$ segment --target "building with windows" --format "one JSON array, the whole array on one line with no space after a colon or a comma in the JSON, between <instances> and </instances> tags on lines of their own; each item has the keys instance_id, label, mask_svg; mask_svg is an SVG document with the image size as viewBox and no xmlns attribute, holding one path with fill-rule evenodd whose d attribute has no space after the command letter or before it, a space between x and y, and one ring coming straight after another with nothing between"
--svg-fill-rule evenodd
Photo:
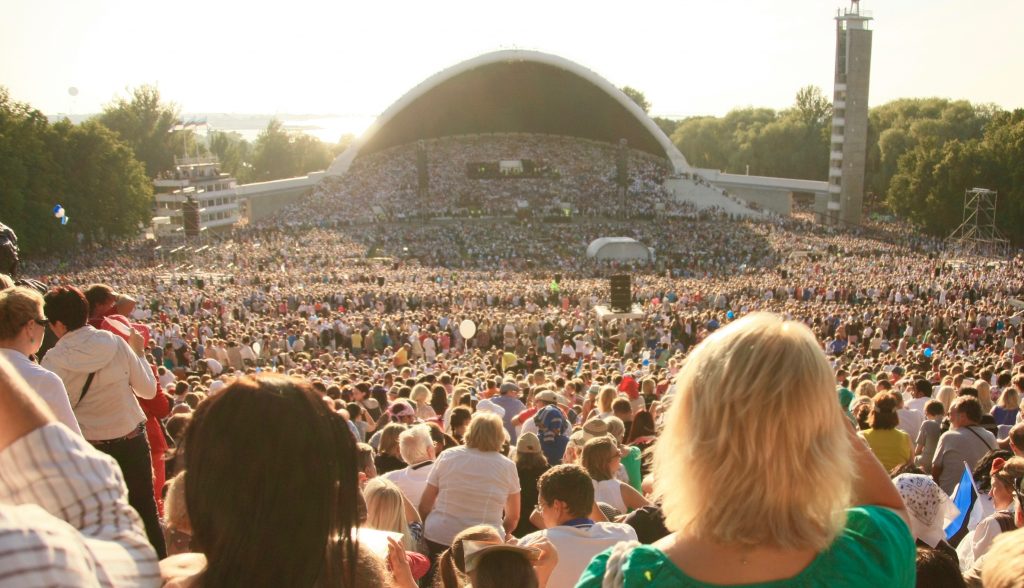
<instances>
[{"instance_id":1,"label":"building with windows","mask_svg":"<svg viewBox=\"0 0 1024 588\"><path fill-rule=\"evenodd\" d=\"M192 157L175 157L175 168L154 180L155 203L154 218L167 217L169 222L162 224L154 224L154 228L160 237L184 230L183 206L190 195L199 205L199 230L230 227L238 223L243 217L242 210L244 204L238 194L236 180L228 174L221 172L218 158L208 155Z\"/></svg>"}]
</instances>

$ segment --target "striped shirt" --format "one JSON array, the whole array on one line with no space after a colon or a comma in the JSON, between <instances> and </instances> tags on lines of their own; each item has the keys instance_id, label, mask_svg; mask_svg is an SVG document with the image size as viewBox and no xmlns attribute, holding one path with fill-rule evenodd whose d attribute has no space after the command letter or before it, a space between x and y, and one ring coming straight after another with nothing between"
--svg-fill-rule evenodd
<instances>
[{"instance_id":1,"label":"striped shirt","mask_svg":"<svg viewBox=\"0 0 1024 588\"><path fill-rule=\"evenodd\" d=\"M116 461L91 447L86 441L61 424L51 423L24 436L0 453L0 587L69 586L160 586L161 580L156 555L146 536L140 517L128 504L126 486Z\"/></svg>"}]
</instances>

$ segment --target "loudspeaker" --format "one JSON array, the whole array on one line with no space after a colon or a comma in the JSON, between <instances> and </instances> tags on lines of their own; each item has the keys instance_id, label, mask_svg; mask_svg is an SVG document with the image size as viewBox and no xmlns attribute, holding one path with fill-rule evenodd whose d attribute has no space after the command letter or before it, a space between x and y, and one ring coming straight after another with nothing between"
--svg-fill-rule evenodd
<instances>
[{"instance_id":1,"label":"loudspeaker","mask_svg":"<svg viewBox=\"0 0 1024 588\"><path fill-rule=\"evenodd\" d=\"M200 226L199 207L198 202L189 196L182 206L183 224L184 230L186 237L198 237L200 230Z\"/></svg>"},{"instance_id":2,"label":"loudspeaker","mask_svg":"<svg viewBox=\"0 0 1024 588\"><path fill-rule=\"evenodd\" d=\"M629 185L628 160L628 154L627 147L628 143L626 139L620 139L616 159L616 182L618 186L624 188Z\"/></svg>"},{"instance_id":3,"label":"loudspeaker","mask_svg":"<svg viewBox=\"0 0 1024 588\"><path fill-rule=\"evenodd\" d=\"M428 192L429 188L429 176L427 156L427 150L425 141L420 140L417 145L416 159L416 163L418 183L418 193L422 196Z\"/></svg>"},{"instance_id":4,"label":"loudspeaker","mask_svg":"<svg viewBox=\"0 0 1024 588\"><path fill-rule=\"evenodd\" d=\"M627 274L622 275L615 275L610 278L611 306L612 310L618 312L629 312L632 306L631 283L631 276Z\"/></svg>"}]
</instances>

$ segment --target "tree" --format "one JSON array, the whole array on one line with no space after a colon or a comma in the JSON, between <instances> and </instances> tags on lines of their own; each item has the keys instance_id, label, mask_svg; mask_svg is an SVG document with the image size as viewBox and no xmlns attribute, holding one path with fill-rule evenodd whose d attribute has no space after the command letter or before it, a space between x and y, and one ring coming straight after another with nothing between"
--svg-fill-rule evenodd
<instances>
[{"instance_id":1,"label":"tree","mask_svg":"<svg viewBox=\"0 0 1024 588\"><path fill-rule=\"evenodd\" d=\"M665 134L667 137L671 137L672 135L681 123L681 121L660 117L652 117L652 119Z\"/></svg>"},{"instance_id":2,"label":"tree","mask_svg":"<svg viewBox=\"0 0 1024 588\"><path fill-rule=\"evenodd\" d=\"M151 221L152 185L141 162L135 159L132 150L109 129L96 121L87 121L79 126L64 122L54 126L56 138L54 149L63 171L64 184L61 196L69 221L70 233L82 233L88 240L102 242L112 238L129 238L139 233L139 223L147 224Z\"/></svg>"},{"instance_id":3,"label":"tree","mask_svg":"<svg viewBox=\"0 0 1024 588\"><path fill-rule=\"evenodd\" d=\"M0 88L0 192L2 196L1 219L19 234L19 243L26 256L76 246L78 233L94 241L105 241L111 238L130 237L138 233L138 223L149 221L152 202L152 187L142 164L135 159L132 150L109 129L93 120L77 126L66 120L50 125L45 116L28 105L12 101L6 89ZM55 204L64 206L69 222L63 226L52 214Z\"/></svg>"},{"instance_id":4,"label":"tree","mask_svg":"<svg viewBox=\"0 0 1024 588\"><path fill-rule=\"evenodd\" d=\"M212 131L208 137L208 147L211 153L217 156L222 169L237 179L241 183L247 183L253 180L253 169L251 161L253 156L252 147L248 141L244 140L240 134L217 131Z\"/></svg>"},{"instance_id":5,"label":"tree","mask_svg":"<svg viewBox=\"0 0 1024 588\"><path fill-rule=\"evenodd\" d=\"M268 123L267 129L260 133L255 143L253 160L254 176L255 181L267 181L295 176L296 163L288 134L284 129L281 121L275 118Z\"/></svg>"},{"instance_id":6,"label":"tree","mask_svg":"<svg viewBox=\"0 0 1024 588\"><path fill-rule=\"evenodd\" d=\"M50 219L49 212L56 203L55 188L59 174L50 150L51 130L45 115L27 104L12 100L6 88L0 86L0 220L11 227L18 234L20 246L24 252L38 251L47 244L48 238L44 223Z\"/></svg>"},{"instance_id":7,"label":"tree","mask_svg":"<svg viewBox=\"0 0 1024 588\"><path fill-rule=\"evenodd\" d=\"M194 149L195 142L191 131L170 132L178 120L179 114L176 106L162 102L158 88L148 85L143 85L132 90L130 98L119 97L105 107L97 119L112 131L133 150L136 159L144 163L146 173L151 179L161 172L173 168L175 154L183 155Z\"/></svg>"},{"instance_id":8,"label":"tree","mask_svg":"<svg viewBox=\"0 0 1024 588\"><path fill-rule=\"evenodd\" d=\"M651 105L647 100L644 94L640 91L629 86L624 86L621 91L642 109L644 113L648 113Z\"/></svg>"},{"instance_id":9,"label":"tree","mask_svg":"<svg viewBox=\"0 0 1024 588\"><path fill-rule=\"evenodd\" d=\"M825 126L830 126L832 114L832 104L818 86L809 85L798 90L795 100L794 112L803 123L816 129Z\"/></svg>"}]
</instances>

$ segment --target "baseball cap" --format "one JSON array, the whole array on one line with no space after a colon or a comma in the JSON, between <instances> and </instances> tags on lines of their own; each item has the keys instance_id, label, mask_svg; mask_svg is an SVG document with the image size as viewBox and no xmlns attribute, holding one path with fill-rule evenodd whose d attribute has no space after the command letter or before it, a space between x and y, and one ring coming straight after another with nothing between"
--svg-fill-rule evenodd
<instances>
[{"instance_id":1,"label":"baseball cap","mask_svg":"<svg viewBox=\"0 0 1024 588\"><path fill-rule=\"evenodd\" d=\"M543 390L534 395L534 400L541 401L546 403L553 404L558 402L558 398L556 394L552 391L548 390Z\"/></svg>"},{"instance_id":2,"label":"baseball cap","mask_svg":"<svg viewBox=\"0 0 1024 588\"><path fill-rule=\"evenodd\" d=\"M519 436L516 446L517 453L527 454L528 453L539 454L542 450L539 438L534 432L526 432Z\"/></svg>"},{"instance_id":3,"label":"baseball cap","mask_svg":"<svg viewBox=\"0 0 1024 588\"><path fill-rule=\"evenodd\" d=\"M500 394L505 394L511 391L517 391L520 389L517 384L511 381L507 381L501 385L499 390Z\"/></svg>"}]
</instances>

